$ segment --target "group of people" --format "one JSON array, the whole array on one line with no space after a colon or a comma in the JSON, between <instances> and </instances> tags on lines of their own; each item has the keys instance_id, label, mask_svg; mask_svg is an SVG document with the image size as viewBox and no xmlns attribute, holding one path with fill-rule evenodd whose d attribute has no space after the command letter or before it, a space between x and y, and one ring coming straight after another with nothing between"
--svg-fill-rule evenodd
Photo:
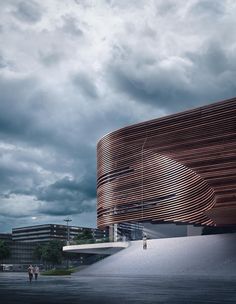
<instances>
[{"instance_id":1,"label":"group of people","mask_svg":"<svg viewBox=\"0 0 236 304\"><path fill-rule=\"evenodd\" d=\"M39 268L36 264L34 267L31 265L29 265L28 270L29 280L31 284L33 277L33 275L36 281L37 281L39 273Z\"/></svg>"}]
</instances>

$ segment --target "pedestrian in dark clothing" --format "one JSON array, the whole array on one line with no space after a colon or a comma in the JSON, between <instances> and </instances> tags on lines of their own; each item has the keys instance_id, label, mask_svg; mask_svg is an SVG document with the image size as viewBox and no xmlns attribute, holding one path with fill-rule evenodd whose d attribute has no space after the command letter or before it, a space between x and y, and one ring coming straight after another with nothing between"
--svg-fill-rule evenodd
<instances>
[{"instance_id":1,"label":"pedestrian in dark clothing","mask_svg":"<svg viewBox=\"0 0 236 304\"><path fill-rule=\"evenodd\" d=\"M28 270L29 279L30 283L32 282L33 274L33 269L32 265L29 265Z\"/></svg>"}]
</instances>

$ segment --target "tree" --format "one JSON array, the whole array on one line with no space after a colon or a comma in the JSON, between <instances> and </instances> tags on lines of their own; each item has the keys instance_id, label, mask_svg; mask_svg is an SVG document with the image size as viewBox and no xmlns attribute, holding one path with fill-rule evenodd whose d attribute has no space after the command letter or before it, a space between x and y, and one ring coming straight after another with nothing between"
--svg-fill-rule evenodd
<instances>
[{"instance_id":1,"label":"tree","mask_svg":"<svg viewBox=\"0 0 236 304\"><path fill-rule=\"evenodd\" d=\"M78 233L77 237L75 237L75 239L73 240L75 240L77 244L86 244L93 243L95 242L93 234L91 230L82 230L82 231Z\"/></svg>"},{"instance_id":2,"label":"tree","mask_svg":"<svg viewBox=\"0 0 236 304\"><path fill-rule=\"evenodd\" d=\"M54 240L44 244L40 244L35 247L34 253L34 257L47 263L54 265L58 265L62 263L62 251L63 243L60 241Z\"/></svg>"},{"instance_id":3,"label":"tree","mask_svg":"<svg viewBox=\"0 0 236 304\"><path fill-rule=\"evenodd\" d=\"M8 245L7 245L5 241L1 240L0 241L0 261L2 261L4 259L8 258L10 255L10 249Z\"/></svg>"},{"instance_id":4,"label":"tree","mask_svg":"<svg viewBox=\"0 0 236 304\"><path fill-rule=\"evenodd\" d=\"M54 240L56 241L51 241L44 246L42 252L42 260L52 263L53 265L57 264L61 264L62 260L62 249L63 245L62 242L58 241Z\"/></svg>"},{"instance_id":5,"label":"tree","mask_svg":"<svg viewBox=\"0 0 236 304\"><path fill-rule=\"evenodd\" d=\"M34 248L33 253L33 257L38 260L42 260L42 256L43 246L45 245L40 244L36 244L38 245Z\"/></svg>"}]
</instances>

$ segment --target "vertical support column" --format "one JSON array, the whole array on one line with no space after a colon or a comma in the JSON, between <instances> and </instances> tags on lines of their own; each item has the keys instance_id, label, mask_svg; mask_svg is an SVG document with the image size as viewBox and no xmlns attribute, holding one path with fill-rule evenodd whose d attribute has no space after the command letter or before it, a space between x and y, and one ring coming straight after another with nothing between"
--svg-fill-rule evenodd
<instances>
[{"instance_id":1,"label":"vertical support column","mask_svg":"<svg viewBox=\"0 0 236 304\"><path fill-rule=\"evenodd\" d=\"M114 224L114 242L117 242L118 240L118 224Z\"/></svg>"},{"instance_id":2,"label":"vertical support column","mask_svg":"<svg viewBox=\"0 0 236 304\"><path fill-rule=\"evenodd\" d=\"M110 225L109 228L109 241L112 242L117 242L118 240L118 224L112 224L114 225Z\"/></svg>"},{"instance_id":3,"label":"vertical support column","mask_svg":"<svg viewBox=\"0 0 236 304\"><path fill-rule=\"evenodd\" d=\"M114 228L113 230L113 225L109 225L109 241L112 242L113 242L114 233L113 232Z\"/></svg>"}]
</instances>

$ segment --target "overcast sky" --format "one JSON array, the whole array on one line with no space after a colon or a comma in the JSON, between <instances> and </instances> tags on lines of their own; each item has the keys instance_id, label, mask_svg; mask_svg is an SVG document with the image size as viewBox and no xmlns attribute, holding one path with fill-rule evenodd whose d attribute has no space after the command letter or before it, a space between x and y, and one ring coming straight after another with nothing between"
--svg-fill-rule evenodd
<instances>
[{"instance_id":1,"label":"overcast sky","mask_svg":"<svg viewBox=\"0 0 236 304\"><path fill-rule=\"evenodd\" d=\"M61 223L69 215L74 225L96 227L96 143L104 134L126 125L166 115L231 97L236 96L236 0L158 0L154 1L138 0L65 0L0 0L0 232L9 231L14 227L46 223Z\"/></svg>"}]
</instances>

